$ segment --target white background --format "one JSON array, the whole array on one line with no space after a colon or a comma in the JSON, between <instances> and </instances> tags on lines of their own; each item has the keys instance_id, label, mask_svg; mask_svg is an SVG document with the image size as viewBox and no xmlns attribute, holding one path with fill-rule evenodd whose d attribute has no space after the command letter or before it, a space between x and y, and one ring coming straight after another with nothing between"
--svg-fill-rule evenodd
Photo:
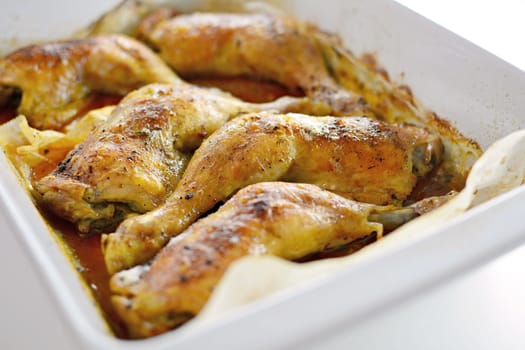
<instances>
[{"instance_id":1,"label":"white background","mask_svg":"<svg viewBox=\"0 0 525 350\"><path fill-rule=\"evenodd\" d=\"M525 23L524 19L525 9L525 0L479 0L396 0L404 5L489 51L518 67L525 71L525 49L523 43L523 36L525 32Z\"/></svg>"}]
</instances>

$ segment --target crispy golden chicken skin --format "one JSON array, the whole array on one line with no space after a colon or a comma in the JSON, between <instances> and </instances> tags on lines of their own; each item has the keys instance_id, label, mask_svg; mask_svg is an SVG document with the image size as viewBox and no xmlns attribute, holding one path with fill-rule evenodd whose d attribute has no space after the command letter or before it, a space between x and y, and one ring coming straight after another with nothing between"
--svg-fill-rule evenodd
<instances>
[{"instance_id":1,"label":"crispy golden chicken skin","mask_svg":"<svg viewBox=\"0 0 525 350\"><path fill-rule=\"evenodd\" d=\"M264 110L287 111L302 111L313 114L330 112L326 105L314 103L306 98L285 97L269 103L257 104L247 103L217 89L200 88L189 84L181 83L176 85L153 84L134 91L124 98L106 122L98 126L78 145L68 155L53 172L36 182L34 187L41 196L42 203L59 216L77 224L81 232L114 230L117 224L129 213L144 213L160 205L173 190L191 154L205 138L230 119L244 113Z\"/></svg>"},{"instance_id":2,"label":"crispy golden chicken skin","mask_svg":"<svg viewBox=\"0 0 525 350\"><path fill-rule=\"evenodd\" d=\"M241 256L269 254L291 260L298 259L313 253L335 248L374 234L380 237L383 229L381 224L368 219L375 206L351 201L313 185L272 182L248 186L240 191L216 212L198 221L171 242L156 256L151 265L138 266L114 275L111 280L112 302L134 337L146 337L164 332L180 324L199 313L229 265Z\"/></svg>"},{"instance_id":3,"label":"crispy golden chicken skin","mask_svg":"<svg viewBox=\"0 0 525 350\"><path fill-rule=\"evenodd\" d=\"M243 115L229 122L207 139L195 153L174 191L163 205L146 214L127 219L120 225L115 233L103 236L102 242L107 268L112 273L144 262L156 254L170 238L180 233L200 216L244 187L258 182L280 180L309 183L340 193L357 200L381 205L399 203L409 195L418 178L425 175L439 163L443 149L439 138L431 135L422 128L392 125L362 117L314 117L297 114L282 115L267 113Z\"/></svg>"},{"instance_id":4,"label":"crispy golden chicken skin","mask_svg":"<svg viewBox=\"0 0 525 350\"><path fill-rule=\"evenodd\" d=\"M320 30L309 24L296 21L289 17L264 14L246 14L200 13L173 16L169 10L161 9L144 19L139 27L139 36L159 52L160 56L183 77L207 76L248 77L273 81L281 84L293 91L299 91L312 98L329 104L337 114L362 113L365 107L361 98L342 88L332 78L314 34Z\"/></svg>"},{"instance_id":5,"label":"crispy golden chicken skin","mask_svg":"<svg viewBox=\"0 0 525 350\"><path fill-rule=\"evenodd\" d=\"M87 96L92 92L122 95L149 83L176 83L180 81L167 65L153 52L143 44L131 38L120 35L107 35L83 39L29 46L18 50L0 59L0 86L18 87L22 92L22 98L17 112L25 115L33 127L44 129L60 129L72 119L85 105Z\"/></svg>"}]
</instances>

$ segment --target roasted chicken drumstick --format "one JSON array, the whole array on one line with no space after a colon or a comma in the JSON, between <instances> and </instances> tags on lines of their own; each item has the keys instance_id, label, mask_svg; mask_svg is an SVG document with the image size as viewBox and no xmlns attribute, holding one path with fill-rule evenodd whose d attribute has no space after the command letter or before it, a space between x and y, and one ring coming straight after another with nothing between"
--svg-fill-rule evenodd
<instances>
[{"instance_id":1,"label":"roasted chicken drumstick","mask_svg":"<svg viewBox=\"0 0 525 350\"><path fill-rule=\"evenodd\" d=\"M143 44L131 38L120 35L107 35L83 39L29 46L18 50L0 59L0 94L6 93L2 86L15 87L21 90L23 95L17 112L25 115L33 127L44 129L60 129L72 119L86 104L88 95L93 92L122 95L149 83L176 83L180 81L167 65L153 52ZM2 98L7 101L7 97Z\"/></svg>"},{"instance_id":2,"label":"roasted chicken drumstick","mask_svg":"<svg viewBox=\"0 0 525 350\"><path fill-rule=\"evenodd\" d=\"M312 185L271 182L252 185L241 190L216 212L198 221L163 248L150 265L142 265L116 274L111 278L112 301L133 337L146 337L164 332L180 324L199 313L229 265L241 256L270 254L290 260L295 260L317 252L325 251L348 244L358 239L374 235L380 237L384 229L380 222L382 213L393 208L359 203L339 196ZM371 214L375 217L377 221L370 219Z\"/></svg>"},{"instance_id":3,"label":"roasted chicken drumstick","mask_svg":"<svg viewBox=\"0 0 525 350\"><path fill-rule=\"evenodd\" d=\"M169 239L181 232L199 217L243 187L259 182L278 180L311 183L357 200L381 205L399 203L409 195L418 178L429 172L440 160L443 149L439 139L420 128L406 126L400 127L361 117L314 117L296 114L281 115L268 113L243 115L229 122L207 139L195 153L174 191L163 205L146 214L127 219L120 225L115 233L103 236L102 242L107 268L111 273L144 262L156 254Z\"/></svg>"},{"instance_id":4,"label":"roasted chicken drumstick","mask_svg":"<svg viewBox=\"0 0 525 350\"><path fill-rule=\"evenodd\" d=\"M41 201L56 214L76 224L81 232L114 230L117 224L129 213L144 213L160 205L175 187L191 153L201 144L202 140L230 119L246 112L271 110L284 112L289 111L302 111L313 114L330 112L326 105L313 103L309 99L285 97L269 103L257 104L247 103L217 89L200 88L189 84L182 83L176 85L154 84L146 86L131 93L120 103L106 122L99 125L78 145L68 155L53 172L36 182L34 187L40 193Z\"/></svg>"},{"instance_id":5,"label":"roasted chicken drumstick","mask_svg":"<svg viewBox=\"0 0 525 350\"><path fill-rule=\"evenodd\" d=\"M320 30L309 24L297 21L285 16L274 16L266 14L245 14L199 13L183 15L175 15L167 9L161 9L144 19L139 28L139 36L158 51L160 55L177 73L186 78L202 76L247 77L273 81L283 85L292 91L298 91L313 99L329 104L336 114L361 114L365 108L362 99L348 91L341 88L332 78L317 42L315 33Z\"/></svg>"}]
</instances>

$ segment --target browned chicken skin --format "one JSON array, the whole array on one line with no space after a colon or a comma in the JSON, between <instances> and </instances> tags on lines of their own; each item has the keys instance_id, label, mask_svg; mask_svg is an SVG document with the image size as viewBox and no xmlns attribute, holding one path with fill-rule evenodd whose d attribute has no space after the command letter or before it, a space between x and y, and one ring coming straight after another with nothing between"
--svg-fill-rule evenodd
<instances>
[{"instance_id":1,"label":"browned chicken skin","mask_svg":"<svg viewBox=\"0 0 525 350\"><path fill-rule=\"evenodd\" d=\"M247 14L199 13L173 16L173 12L162 8L143 20L139 28L139 36L160 52L160 56L183 77L210 76L236 77L240 76L273 81L283 85L292 91L300 91L312 99L328 103L337 114L361 114L366 109L361 98L340 87L331 76L314 35L319 29L309 24L296 21L288 17L263 14Z\"/></svg>"},{"instance_id":2,"label":"browned chicken skin","mask_svg":"<svg viewBox=\"0 0 525 350\"><path fill-rule=\"evenodd\" d=\"M419 176L423 176L439 163L443 150L440 140L423 129L414 127L390 125L367 118L355 117L340 118L330 117L313 117L297 114L279 115L268 113L244 115L229 122L207 139L195 153L174 191L163 205L146 214L125 220L113 234L103 236L102 243L107 267L111 273L144 262L156 254L167 241L181 232L200 216L244 187L257 182L280 180L311 183L360 201L378 204L399 203L409 195Z\"/></svg>"},{"instance_id":3,"label":"browned chicken skin","mask_svg":"<svg viewBox=\"0 0 525 350\"><path fill-rule=\"evenodd\" d=\"M107 35L76 40L29 46L18 50L0 59L0 86L18 87L22 92L22 98L18 109L19 113L26 115L31 125L41 129L60 129L75 117L85 104L89 93L94 92L122 95L149 83L159 82L164 83L179 83L179 79L163 61L145 45L131 38L119 35Z\"/></svg>"},{"instance_id":4,"label":"browned chicken skin","mask_svg":"<svg viewBox=\"0 0 525 350\"><path fill-rule=\"evenodd\" d=\"M284 97L271 103L253 104L244 102L216 89L206 89L183 83L176 85L152 84L130 93L118 106L106 122L96 127L66 158L53 172L35 183L35 189L40 193L42 202L56 214L76 224L81 232L112 230L129 213L144 213L160 205L171 192L178 181L192 152L201 144L202 140L230 119L246 112L271 110L280 111L302 111L313 114L329 112L324 104L316 104L305 98Z\"/></svg>"},{"instance_id":5,"label":"browned chicken skin","mask_svg":"<svg viewBox=\"0 0 525 350\"><path fill-rule=\"evenodd\" d=\"M150 266L140 266L114 275L111 281L113 303L134 337L147 337L167 331L199 313L229 265L241 256L270 254L290 260L295 260L313 253L332 249L371 235L380 236L383 230L382 225L369 219L369 215L377 210L382 211L392 208L378 208L346 199L312 185L275 182L252 185L241 190L216 212L190 226L184 233L170 242L155 258Z\"/></svg>"}]
</instances>

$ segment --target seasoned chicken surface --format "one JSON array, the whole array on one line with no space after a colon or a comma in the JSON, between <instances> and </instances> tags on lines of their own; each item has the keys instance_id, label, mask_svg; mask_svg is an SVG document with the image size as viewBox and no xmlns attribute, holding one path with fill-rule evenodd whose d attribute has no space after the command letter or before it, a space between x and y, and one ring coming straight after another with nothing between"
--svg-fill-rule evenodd
<instances>
[{"instance_id":1,"label":"seasoned chicken surface","mask_svg":"<svg viewBox=\"0 0 525 350\"><path fill-rule=\"evenodd\" d=\"M301 111L314 114L330 112L326 105L313 103L306 98L283 97L271 103L259 104L246 103L216 89L207 89L181 83L176 85L154 84L146 86L131 93L120 103L106 122L96 127L59 165L53 172L35 183L34 187L40 193L43 204L59 216L77 224L81 232L114 230L117 224L129 213L144 213L160 205L171 192L178 181L190 155L205 138L230 119L244 113L263 110L288 111Z\"/></svg>"},{"instance_id":2,"label":"seasoned chicken surface","mask_svg":"<svg viewBox=\"0 0 525 350\"><path fill-rule=\"evenodd\" d=\"M195 153L174 191L163 205L146 214L125 220L113 234L103 236L102 243L107 267L111 273L144 262L155 254L172 237L180 233L200 216L245 186L264 181L282 180L315 184L323 188L341 193L356 200L378 204L398 203L409 195L418 178L428 173L440 160L443 149L440 140L423 129L409 126L397 126L361 117L313 117L297 114L282 115L267 113L243 115L229 122L207 139Z\"/></svg>"},{"instance_id":3,"label":"seasoned chicken surface","mask_svg":"<svg viewBox=\"0 0 525 350\"><path fill-rule=\"evenodd\" d=\"M86 104L90 93L95 92L122 95L149 83L176 83L180 81L167 65L153 52L143 44L131 38L119 35L106 35L76 40L28 46L18 50L0 59L0 86L15 87L22 91L22 98L18 109L19 113L26 115L31 125L40 129L60 129L79 113Z\"/></svg>"},{"instance_id":4,"label":"seasoned chicken surface","mask_svg":"<svg viewBox=\"0 0 525 350\"><path fill-rule=\"evenodd\" d=\"M371 235L381 236L383 228L381 224L367 218L376 210L373 205L363 204L346 199L312 185L276 182L251 185L241 190L216 212L198 221L173 240L156 256L151 265L139 266L116 274L111 278L112 302L134 337L147 337L167 331L194 316L201 310L229 265L241 256L269 254L291 260L298 259L313 253L332 249Z\"/></svg>"},{"instance_id":5,"label":"seasoned chicken surface","mask_svg":"<svg viewBox=\"0 0 525 350\"><path fill-rule=\"evenodd\" d=\"M183 77L210 76L236 77L240 76L273 81L281 84L293 91L299 91L312 98L329 104L337 114L358 114L366 110L362 99L339 86L332 77L314 35L320 29L284 16L274 16L266 14L246 14L200 13L173 16L172 10L162 9L144 19L139 28L139 36L158 51L161 57Z\"/></svg>"},{"instance_id":6,"label":"seasoned chicken surface","mask_svg":"<svg viewBox=\"0 0 525 350\"><path fill-rule=\"evenodd\" d=\"M365 100L369 110L380 119L392 123L407 123L422 126L434 134L439 135L444 146L443 160L439 168L433 176L434 183L440 184L445 191L437 194L443 195L450 190L460 191L464 187L466 178L475 161L481 156L482 150L478 143L465 137L446 120L441 118L433 112L423 107L417 100L408 86L396 84L390 81L387 73L377 62L373 55L367 54L360 59L354 56L343 44L338 36L329 33L317 32L316 35L325 60L338 84L360 96Z\"/></svg>"}]
</instances>

